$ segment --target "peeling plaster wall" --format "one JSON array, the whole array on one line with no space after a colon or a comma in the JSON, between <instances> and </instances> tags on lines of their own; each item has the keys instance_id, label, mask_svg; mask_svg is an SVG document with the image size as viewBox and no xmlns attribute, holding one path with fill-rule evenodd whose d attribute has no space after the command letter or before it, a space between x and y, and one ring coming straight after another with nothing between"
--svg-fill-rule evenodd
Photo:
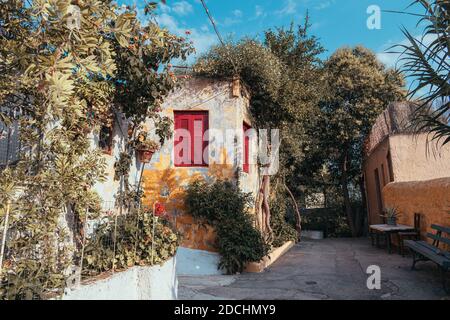
<instances>
[{"instance_id":1,"label":"peeling plaster wall","mask_svg":"<svg viewBox=\"0 0 450 320\"><path fill-rule=\"evenodd\" d=\"M243 157L242 147L243 135L243 121L250 125L252 124L248 111L249 101L245 96L236 97L232 96L232 86L231 81L223 81L200 78L194 78L184 82L165 99L162 112L166 116L174 120L174 111L208 111L210 136L209 147L209 167L192 167L182 168L174 166L173 148L174 144L173 138L166 141L159 152L154 154L152 161L144 171L144 187L145 195L144 204L151 205L156 201L165 203L168 212L177 227L182 233L184 238L182 246L187 248L204 250L214 252L215 232L211 227L198 225L191 216L184 213L185 209L183 204L184 188L190 182L200 177L210 181L214 178L225 178L235 180L237 167L242 169ZM249 174L241 172L239 177L241 189L246 192L252 192L255 196L258 188L258 177L256 160L252 163ZM256 159L257 151L257 141L253 138L250 149L250 157ZM212 134L214 131L224 133L227 129L234 131L223 134L223 142ZM152 131L153 123L147 122L147 128ZM174 131L173 125L170 130ZM158 140L155 133L154 138Z\"/></svg>"}]
</instances>

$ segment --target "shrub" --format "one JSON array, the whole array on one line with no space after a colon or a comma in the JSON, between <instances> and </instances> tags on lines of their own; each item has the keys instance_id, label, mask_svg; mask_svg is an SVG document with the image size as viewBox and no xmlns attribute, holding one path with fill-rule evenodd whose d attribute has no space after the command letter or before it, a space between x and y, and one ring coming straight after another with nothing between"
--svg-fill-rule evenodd
<instances>
[{"instance_id":1,"label":"shrub","mask_svg":"<svg viewBox=\"0 0 450 320\"><path fill-rule=\"evenodd\" d=\"M109 217L98 225L92 237L88 240L85 250L83 262L83 273L86 275L95 275L112 269L115 258L115 269L125 269L137 265L141 266L145 265L160 264L175 255L179 242L179 238L167 220L159 217L156 223L153 237L153 225L156 220L151 211L138 211L134 214L123 215L117 217L117 225L115 230L114 225L114 217ZM114 233L116 233L116 246L114 255ZM152 242L154 241L153 247L154 253L152 262Z\"/></svg>"},{"instance_id":2,"label":"shrub","mask_svg":"<svg viewBox=\"0 0 450 320\"><path fill-rule=\"evenodd\" d=\"M280 201L273 201L271 204L271 225L274 235L274 239L272 244L274 247L278 247L282 246L285 242L291 241L298 242L298 234L293 225L295 225L295 219L294 217L291 225L287 220L287 207L282 198L281 197Z\"/></svg>"},{"instance_id":3,"label":"shrub","mask_svg":"<svg viewBox=\"0 0 450 320\"><path fill-rule=\"evenodd\" d=\"M318 230L324 232L325 237L351 237L352 235L351 229L349 228L345 214L342 209L336 208L325 208L323 209L313 209L307 210L306 214L303 214L302 225L302 230Z\"/></svg>"},{"instance_id":4,"label":"shrub","mask_svg":"<svg viewBox=\"0 0 450 320\"><path fill-rule=\"evenodd\" d=\"M238 272L242 272L248 262L254 262L259 261L268 253L269 247L264 241L260 232L254 228L251 217L247 212L252 201L250 194L244 193L236 186L232 182L219 180L211 184L201 181L196 181L189 185L186 193L185 202L188 213L198 219L203 219L215 228L217 233L216 245L221 256L221 258L218 268L224 270L229 274L233 274Z\"/></svg>"}]
</instances>

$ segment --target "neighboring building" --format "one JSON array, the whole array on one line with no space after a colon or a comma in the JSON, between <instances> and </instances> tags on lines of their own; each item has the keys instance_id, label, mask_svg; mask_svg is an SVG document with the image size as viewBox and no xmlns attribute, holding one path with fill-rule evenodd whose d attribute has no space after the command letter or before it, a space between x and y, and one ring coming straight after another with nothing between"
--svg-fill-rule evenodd
<instances>
[{"instance_id":1,"label":"neighboring building","mask_svg":"<svg viewBox=\"0 0 450 320\"><path fill-rule=\"evenodd\" d=\"M245 90L239 86L238 82L230 80L215 80L203 78L193 78L186 81L166 98L161 113L173 119L174 136L164 144L159 152L154 154L152 161L144 170L144 185L145 195L144 204L151 205L156 201L165 203L168 212L177 228L183 234L183 241L178 254L178 263L182 273L190 268L198 269L199 273L217 273L217 256L209 253L215 252L215 233L211 227L197 224L190 215L186 215L183 200L185 187L196 178L201 177L210 180L215 178L230 179L237 182L244 192L249 192L256 196L259 183L258 165L256 161L258 146L255 132L249 135L252 124L249 109L249 98ZM187 142L192 157L186 157L181 148ZM190 136L184 137L179 129L183 129ZM151 123L147 124L151 131Z\"/></svg>"},{"instance_id":2,"label":"neighboring building","mask_svg":"<svg viewBox=\"0 0 450 320\"><path fill-rule=\"evenodd\" d=\"M366 141L365 150L365 157L363 165L363 171L365 184L369 224L375 224L383 222L380 215L387 206L397 206L392 202L386 203L383 189L391 183L427 181L441 178L450 177L450 145L442 147L429 139L429 135L425 133L413 134L409 128L414 110L414 105L406 102L392 103L377 119ZM412 224L410 217L414 212L409 213L403 212L404 223ZM443 203L448 200L439 198L435 200ZM416 206L417 213L421 209ZM398 208L401 214L403 208Z\"/></svg>"}]
</instances>

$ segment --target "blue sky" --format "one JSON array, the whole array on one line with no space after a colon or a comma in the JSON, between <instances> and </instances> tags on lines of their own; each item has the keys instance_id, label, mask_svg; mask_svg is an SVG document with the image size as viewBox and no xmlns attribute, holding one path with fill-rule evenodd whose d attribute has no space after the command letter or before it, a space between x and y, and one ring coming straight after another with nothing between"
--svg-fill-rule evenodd
<instances>
[{"instance_id":1,"label":"blue sky","mask_svg":"<svg viewBox=\"0 0 450 320\"><path fill-rule=\"evenodd\" d=\"M404 26L414 34L420 35L420 31L416 27L417 17L400 14L381 12L381 30L368 30L366 22L369 16L366 11L370 5L377 5L383 10L404 10L412 0L280 0L276 1L264 0L207 0L207 5L216 22L220 32L224 38L239 39L246 36L262 39L263 31L271 27L289 26L291 21L302 23L307 9L309 11L311 27L310 31L319 38L323 46L327 49L324 59L340 46L352 46L361 44L375 51L382 61L392 66L396 60L397 56L384 53L385 49L396 43L406 41L399 27ZM218 42L217 38L211 25L199 0L167 0L167 5L160 5L157 18L160 24L176 34L185 35L185 31L189 30L191 34L189 38L193 41L198 54L205 52L210 46ZM119 4L135 4L141 18L144 0L118 0ZM196 58L191 56L190 63ZM413 7L409 12L415 12Z\"/></svg>"}]
</instances>

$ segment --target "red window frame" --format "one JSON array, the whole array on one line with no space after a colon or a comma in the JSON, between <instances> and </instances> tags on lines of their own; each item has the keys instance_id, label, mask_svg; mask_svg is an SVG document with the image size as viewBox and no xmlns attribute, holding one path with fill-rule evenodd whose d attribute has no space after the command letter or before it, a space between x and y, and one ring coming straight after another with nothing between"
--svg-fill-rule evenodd
<instances>
[{"instance_id":1,"label":"red window frame","mask_svg":"<svg viewBox=\"0 0 450 320\"><path fill-rule=\"evenodd\" d=\"M205 133L209 127L209 118L208 111L174 111L175 138L174 139L174 163L175 167L208 167L208 159L205 160L203 156L208 147L208 137L205 137ZM188 131L190 135L191 141L188 141L188 150L190 151L190 155L188 155L189 161L184 161L182 153L180 154L176 154L177 150L176 146L183 141L184 137L177 135L177 129L184 129ZM198 135L199 133L195 131L195 122L200 122L202 125L201 132L201 136ZM198 149L201 144L201 159L199 159ZM195 136L196 132L198 136Z\"/></svg>"},{"instance_id":2,"label":"red window frame","mask_svg":"<svg viewBox=\"0 0 450 320\"><path fill-rule=\"evenodd\" d=\"M243 123L243 172L248 173L250 172L249 157L250 136L246 135L247 130L251 129L251 126L244 122Z\"/></svg>"}]
</instances>

